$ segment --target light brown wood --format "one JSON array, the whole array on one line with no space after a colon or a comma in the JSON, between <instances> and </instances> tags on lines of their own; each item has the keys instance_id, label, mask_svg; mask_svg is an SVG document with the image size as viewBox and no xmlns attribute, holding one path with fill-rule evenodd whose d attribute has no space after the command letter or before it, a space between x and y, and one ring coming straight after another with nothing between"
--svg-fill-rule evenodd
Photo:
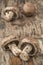
<instances>
[{"instance_id":1,"label":"light brown wood","mask_svg":"<svg viewBox=\"0 0 43 65\"><path fill-rule=\"evenodd\" d=\"M33 61L31 59L28 63L28 65L34 65Z\"/></svg>"},{"instance_id":2,"label":"light brown wood","mask_svg":"<svg viewBox=\"0 0 43 65\"><path fill-rule=\"evenodd\" d=\"M10 57L9 61L10 65L22 65L22 63L20 59L21 58L16 57L12 55L12 57Z\"/></svg>"}]
</instances>

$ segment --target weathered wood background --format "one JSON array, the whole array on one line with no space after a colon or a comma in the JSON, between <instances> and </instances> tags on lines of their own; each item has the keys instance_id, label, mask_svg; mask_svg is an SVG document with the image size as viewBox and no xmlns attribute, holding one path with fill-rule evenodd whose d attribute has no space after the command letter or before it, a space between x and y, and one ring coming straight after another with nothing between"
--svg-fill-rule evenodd
<instances>
[{"instance_id":1,"label":"weathered wood background","mask_svg":"<svg viewBox=\"0 0 43 65\"><path fill-rule=\"evenodd\" d=\"M25 62L19 60L21 59L13 57L11 53L4 51L3 50L1 46L1 41L7 36L8 36L12 34L16 35L14 36L18 35L18 37L22 38L26 36L30 37L28 36L32 37L30 36L34 37L38 38L36 37L41 38L39 37L43 35L43 0L0 0L0 65L43 65L43 55L40 55L30 60L32 61L30 63L28 62L29 63ZM14 2L15 4L17 1L18 5L23 2L27 2L28 1L34 3L36 7L36 12L35 16L27 18L23 17L25 18L18 20L16 20L16 24L17 22L21 22L20 23L19 27L18 25L14 25L14 22L13 24L9 22L7 22L1 18L1 13L2 9L3 9L8 6L14 6ZM18 30L19 32L20 33L17 32ZM9 58L9 56L10 57L10 61ZM23 24L24 21L24 26ZM12 24L12 25L11 26L11 24ZM22 24L22 25L21 26L21 24ZM24 30L25 30L25 31L24 32ZM10 56L10 55L11 55L12 56Z\"/></svg>"}]
</instances>

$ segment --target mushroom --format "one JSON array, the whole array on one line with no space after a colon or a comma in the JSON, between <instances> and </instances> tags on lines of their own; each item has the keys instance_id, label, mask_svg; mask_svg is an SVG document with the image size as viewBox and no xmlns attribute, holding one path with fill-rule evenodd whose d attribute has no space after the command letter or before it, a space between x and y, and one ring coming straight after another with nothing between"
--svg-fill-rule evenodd
<instances>
[{"instance_id":1,"label":"mushroom","mask_svg":"<svg viewBox=\"0 0 43 65\"><path fill-rule=\"evenodd\" d=\"M23 12L26 16L30 16L34 15L35 11L35 7L33 3L29 2L26 2L23 7Z\"/></svg>"},{"instance_id":2,"label":"mushroom","mask_svg":"<svg viewBox=\"0 0 43 65\"><path fill-rule=\"evenodd\" d=\"M28 53L29 56L33 56L37 54L40 49L39 48L39 41L37 39L29 38L25 38L21 40L18 47L25 52Z\"/></svg>"},{"instance_id":3,"label":"mushroom","mask_svg":"<svg viewBox=\"0 0 43 65\"><path fill-rule=\"evenodd\" d=\"M12 35L10 36L9 36L4 39L2 39L4 40L0 42L3 43L1 45L4 51L11 51L14 56L19 56L21 52L21 51L18 47L19 42L19 38L14 38L16 37Z\"/></svg>"},{"instance_id":4,"label":"mushroom","mask_svg":"<svg viewBox=\"0 0 43 65\"><path fill-rule=\"evenodd\" d=\"M19 42L19 38L17 37L16 39L15 36L11 35L7 37L6 37L1 41L1 45L4 50L10 50L11 48L11 44L13 46L14 44L14 47L18 46Z\"/></svg>"},{"instance_id":5,"label":"mushroom","mask_svg":"<svg viewBox=\"0 0 43 65\"><path fill-rule=\"evenodd\" d=\"M16 6L12 7L6 7L3 11L2 9L1 17L7 21L11 21L13 19L17 19L19 16L19 8Z\"/></svg>"}]
</instances>

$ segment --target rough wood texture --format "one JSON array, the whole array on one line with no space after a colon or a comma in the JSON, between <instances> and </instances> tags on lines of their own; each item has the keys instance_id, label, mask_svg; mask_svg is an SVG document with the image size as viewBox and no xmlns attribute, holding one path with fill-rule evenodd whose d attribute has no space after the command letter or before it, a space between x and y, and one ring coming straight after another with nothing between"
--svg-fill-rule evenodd
<instances>
[{"instance_id":1,"label":"rough wood texture","mask_svg":"<svg viewBox=\"0 0 43 65\"><path fill-rule=\"evenodd\" d=\"M17 57L12 56L11 58L10 56L10 61L9 59L10 65L22 65L22 64L21 60Z\"/></svg>"},{"instance_id":2,"label":"rough wood texture","mask_svg":"<svg viewBox=\"0 0 43 65\"><path fill-rule=\"evenodd\" d=\"M0 65L39 65L43 65L43 54L40 53L38 56L31 58L30 61L32 59L32 62L28 61L28 62L21 61L23 62L21 62L20 58L18 58L14 57L12 53L11 52L7 51L4 51L1 45L1 40L2 42L4 38L11 35L14 35L16 37L17 35L19 39L21 39L25 37L29 37L38 38L39 39L40 38L42 41L43 42L43 0L0 0ZM27 17L23 15L21 13L20 16L22 15L22 17L21 17L17 20L11 21L13 22L10 21L8 22L1 18L1 13L2 9L3 9L8 6L14 6L14 3L19 6L17 7L20 7L20 12L22 8L24 3L28 1L34 3L35 7L36 7L36 11L35 15L31 17ZM12 57L10 59L10 54L10 52ZM43 46L43 45L42 44L42 46ZM29 63L30 64L28 64L28 63ZM42 38L42 39L41 39L41 38Z\"/></svg>"}]
</instances>

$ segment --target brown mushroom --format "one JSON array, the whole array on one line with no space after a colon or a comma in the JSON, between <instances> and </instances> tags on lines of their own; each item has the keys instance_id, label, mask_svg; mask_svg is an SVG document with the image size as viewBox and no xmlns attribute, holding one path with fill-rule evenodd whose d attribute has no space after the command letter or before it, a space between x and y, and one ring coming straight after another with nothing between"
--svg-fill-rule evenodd
<instances>
[{"instance_id":1,"label":"brown mushroom","mask_svg":"<svg viewBox=\"0 0 43 65\"><path fill-rule=\"evenodd\" d=\"M34 15L35 11L35 7L33 3L29 2L26 2L23 7L23 12L26 16L30 16Z\"/></svg>"}]
</instances>

